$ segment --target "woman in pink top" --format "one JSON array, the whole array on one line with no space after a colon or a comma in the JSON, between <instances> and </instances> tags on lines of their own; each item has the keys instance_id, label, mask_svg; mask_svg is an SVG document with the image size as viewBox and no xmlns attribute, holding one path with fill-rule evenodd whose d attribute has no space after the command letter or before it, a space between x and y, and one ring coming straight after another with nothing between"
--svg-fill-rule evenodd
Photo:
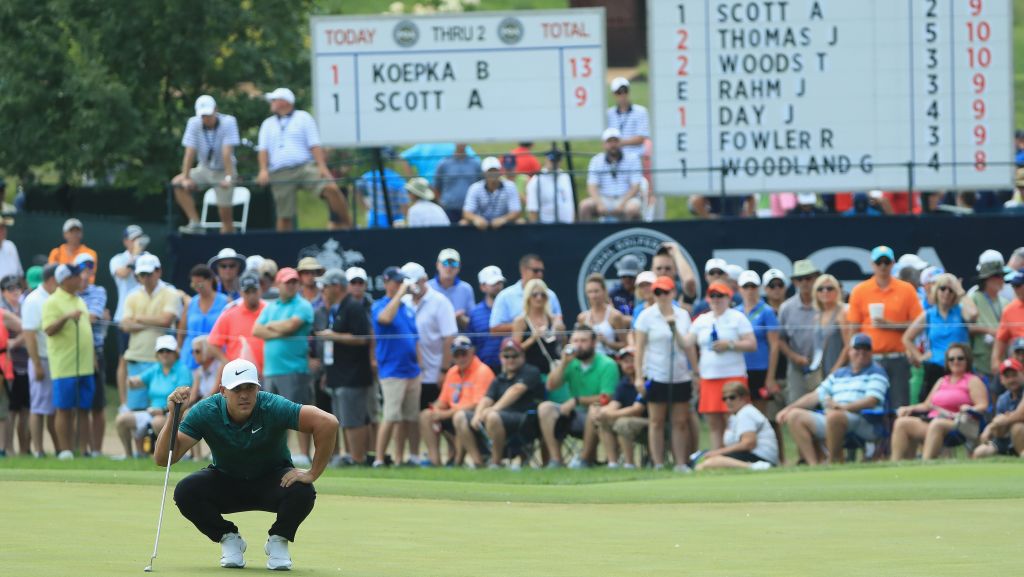
<instances>
[{"instance_id":1,"label":"woman in pink top","mask_svg":"<svg viewBox=\"0 0 1024 577\"><path fill-rule=\"evenodd\" d=\"M898 408L898 417L892 430L892 460L913 459L917 452L918 445L923 442L922 456L924 460L935 459L941 451L946 435L955 428L955 419L960 412L970 410L983 414L988 408L988 393L982 380L972 373L973 361L969 346L963 343L955 343L947 346L945 367L948 374L942 377L923 402Z\"/></svg>"}]
</instances>

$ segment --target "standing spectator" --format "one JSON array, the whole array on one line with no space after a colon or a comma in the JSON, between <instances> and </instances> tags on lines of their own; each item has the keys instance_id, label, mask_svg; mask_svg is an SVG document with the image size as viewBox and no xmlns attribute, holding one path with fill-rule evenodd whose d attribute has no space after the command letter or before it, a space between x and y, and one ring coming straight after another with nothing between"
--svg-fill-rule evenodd
<instances>
[{"instance_id":1,"label":"standing spectator","mask_svg":"<svg viewBox=\"0 0 1024 577\"><path fill-rule=\"evenodd\" d=\"M616 275L619 280L613 287L609 293L612 306L627 317L632 318L635 300L636 280L641 271L640 259L632 254L626 254L616 264Z\"/></svg>"},{"instance_id":2,"label":"standing spectator","mask_svg":"<svg viewBox=\"0 0 1024 577\"><path fill-rule=\"evenodd\" d=\"M786 291L788 280L783 272L773 268L767 270L762 277L762 281L764 286L765 300L778 316L782 305L786 299Z\"/></svg>"},{"instance_id":3,"label":"standing spectator","mask_svg":"<svg viewBox=\"0 0 1024 577\"><path fill-rule=\"evenodd\" d=\"M408 228L449 226L451 222L448 216L442 208L434 202L435 194L430 188L428 181L420 176L409 180L405 185L404 189L409 195L409 203L405 221Z\"/></svg>"},{"instance_id":4,"label":"standing spectator","mask_svg":"<svg viewBox=\"0 0 1024 577\"><path fill-rule=\"evenodd\" d=\"M656 469L664 467L665 420L671 415L672 454L677 472L688 472L688 449L687 444L690 439L691 400L693 396L693 380L695 375L692 369L697 363L697 356L692 342L688 342L686 337L691 331L690 314L675 303L676 289L675 283L670 277L662 276L653 282L654 304L642 310L635 322L636 360L636 372L634 382L637 393L646 399L649 416L648 441L650 445L651 459Z\"/></svg>"},{"instance_id":5,"label":"standing spectator","mask_svg":"<svg viewBox=\"0 0 1024 577\"><path fill-rule=\"evenodd\" d=\"M286 267L279 270L275 279L279 294L279 298L267 304L253 326L253 336L264 341L264 359L263 376L266 389L300 405L313 404L313 391L309 359L308 338L313 324L313 309L309 302L299 295L299 275L295 269ZM292 460L298 467L308 467L310 463L310 434L299 433L299 455L293 455Z\"/></svg>"},{"instance_id":6,"label":"standing spectator","mask_svg":"<svg viewBox=\"0 0 1024 577\"><path fill-rule=\"evenodd\" d=\"M145 235L143 229L137 225L130 225L125 228L122 237L122 242L125 250L113 256L109 262L109 269L117 290L117 303L113 317L114 327L117 335L118 357L118 365L116 375L119 390L123 390L127 375L127 365L123 355L128 347L129 339L129 334L120 329L120 324L123 319L125 303L129 294L140 285L134 273L134 265L136 258L144 254L148 254L145 250L149 242L149 237Z\"/></svg>"},{"instance_id":7,"label":"standing spectator","mask_svg":"<svg viewBox=\"0 0 1024 577\"><path fill-rule=\"evenodd\" d=\"M97 457L102 456L102 447L106 425L106 414L105 382L106 367L104 349L110 315L107 305L107 293L105 288L95 284L95 272L96 264L88 253L82 253L75 259L74 266L80 270L81 280L81 289L77 295L85 302L88 312L88 320L90 324L94 350L95 385L92 404L89 410L84 435L82 431L83 425L79 424L79 432L88 442L90 456Z\"/></svg>"},{"instance_id":8,"label":"standing spectator","mask_svg":"<svg viewBox=\"0 0 1024 577\"><path fill-rule=\"evenodd\" d=\"M863 324L863 331L870 336L873 343L875 358L888 375L892 406L910 405L910 366L902 339L903 333L914 320L920 316L923 310L912 285L893 277L891 273L894 260L893 250L886 246L878 246L871 251L871 258L875 275L854 287L850 295L847 319L850 324L849 331L860 332Z\"/></svg>"},{"instance_id":9,"label":"standing spectator","mask_svg":"<svg viewBox=\"0 0 1024 577\"><path fill-rule=\"evenodd\" d=\"M818 316L814 308L813 293L814 284L821 271L809 260L799 260L794 263L792 280L797 292L782 304L779 314L780 329L779 352L786 357L787 369L783 391L786 404L791 404L817 387L821 380L820 372L813 364L815 357L815 328Z\"/></svg>"},{"instance_id":10,"label":"standing spectator","mask_svg":"<svg viewBox=\"0 0 1024 577\"><path fill-rule=\"evenodd\" d=\"M700 377L699 412L707 417L711 436L711 447L716 450L722 447L728 409L722 399L723 388L726 383L735 381L747 384L746 364L743 353L755 352L757 344L752 325L745 314L729 307L733 294L729 286L722 282L712 283L708 290L708 298L710 302L710 312L694 319L690 332L700 349L699 373Z\"/></svg>"},{"instance_id":11,"label":"standing spectator","mask_svg":"<svg viewBox=\"0 0 1024 577\"><path fill-rule=\"evenodd\" d=\"M325 294L329 294L334 286L341 295L341 301L328 309L328 326L315 335L323 340L324 353L322 357L326 375L326 385L331 397L331 409L338 419L349 455L348 459L342 458L341 463L362 465L366 463L367 453L371 445L370 433L376 407L374 392L374 379L371 361L372 328L361 298L347 290L357 284L365 285L365 278L360 278L355 274L349 275L338 269L329 269L324 276Z\"/></svg>"},{"instance_id":12,"label":"standing spectator","mask_svg":"<svg viewBox=\"0 0 1024 577\"><path fill-rule=\"evenodd\" d=\"M24 274L17 247L13 242L7 239L8 227L14 226L14 219L6 216L0 216L0 278L4 278L12 275L20 278Z\"/></svg>"},{"instance_id":13,"label":"standing spectator","mask_svg":"<svg viewBox=\"0 0 1024 577\"><path fill-rule=\"evenodd\" d=\"M639 156L624 151L621 147L621 134L617 128L608 128L603 132L604 152L594 156L589 163L587 181L588 197L579 204L580 220L588 222L601 219L624 220L640 220L643 202L639 196L643 171Z\"/></svg>"},{"instance_id":14,"label":"standing spectator","mask_svg":"<svg viewBox=\"0 0 1024 577\"><path fill-rule=\"evenodd\" d=\"M192 394L189 401L188 406L192 406L197 402L213 394L218 390L220 381L220 369L224 366L213 351L214 347L209 344L207 335L201 335L192 339L190 353L197 367L192 373Z\"/></svg>"},{"instance_id":15,"label":"standing spectator","mask_svg":"<svg viewBox=\"0 0 1024 577\"><path fill-rule=\"evenodd\" d=\"M325 339L316 337L317 333L329 329L342 299L346 294L348 282L343 270L336 268L327 270L313 280L318 292L318 303L310 303L313 308L313 320L310 338L308 343L310 352L309 365L315 402L316 407L333 414L332 399L326 383L326 371L327 363L334 363L334 343L329 344ZM340 453L332 458L332 464L340 463L343 442L335 447ZM300 272L300 286L304 279Z\"/></svg>"},{"instance_id":16,"label":"standing spectator","mask_svg":"<svg viewBox=\"0 0 1024 577\"><path fill-rule=\"evenodd\" d=\"M77 422L84 423L92 406L95 384L94 352L91 325L87 322L89 313L86 304L77 294L81 287L82 280L78 269L73 265L59 265L54 273L58 287L43 305L41 326L46 335L53 389L53 404L56 410L56 428L59 441L58 456L60 460L74 459L71 428L77 416ZM84 448L87 440L84 435L79 438L79 447ZM73 416L71 411L76 411L77 415Z\"/></svg>"},{"instance_id":17,"label":"standing spectator","mask_svg":"<svg viewBox=\"0 0 1024 577\"><path fill-rule=\"evenodd\" d=\"M633 321L634 327L638 317L645 308L653 306L655 302L655 298L653 294L653 284L657 278L656 274L651 271L642 271L636 278L636 288L633 313Z\"/></svg>"},{"instance_id":18,"label":"standing spectator","mask_svg":"<svg viewBox=\"0 0 1024 577\"><path fill-rule=\"evenodd\" d=\"M20 321L22 312L22 286L20 276L8 275L0 279L0 308L3 312L4 324L8 329L9 337L7 347L13 370L13 378L10 383L9 400L9 423L7 428L5 446L14 454L14 437L16 432L19 446L18 454L26 455L30 453L29 421L30 417L30 389L28 372L29 356L26 344L27 336L23 332ZM9 320L14 318L18 319L17 324Z\"/></svg>"},{"instance_id":19,"label":"standing spectator","mask_svg":"<svg viewBox=\"0 0 1024 577\"><path fill-rule=\"evenodd\" d=\"M559 355L560 344L559 335L565 328L560 318L553 314L547 287L542 279L534 279L526 283L523 295L523 313L514 319L512 331L513 338L519 343L524 352L526 362L539 369L542 376L548 375L555 360ZM556 389L548 397L560 403L565 400L567 391Z\"/></svg>"},{"instance_id":20,"label":"standing spectator","mask_svg":"<svg viewBox=\"0 0 1024 577\"><path fill-rule=\"evenodd\" d=\"M522 208L518 191L514 183L503 178L501 173L502 167L501 162L496 157L486 157L480 165L485 177L469 186L467 191L461 219L466 224L470 224L480 230L497 229L507 224L514 223L521 218Z\"/></svg>"},{"instance_id":21,"label":"standing spectator","mask_svg":"<svg viewBox=\"0 0 1024 577\"><path fill-rule=\"evenodd\" d=\"M422 376L415 311L403 302L403 298L414 284L405 277L400 268L392 266L385 269L382 274L385 284L385 296L373 303L372 312L373 332L376 337L375 351L383 397L383 416L376 441L376 456L372 467L383 467L387 447L393 436L395 441L395 463L403 463L406 440L418 417Z\"/></svg>"},{"instance_id":22,"label":"standing spectator","mask_svg":"<svg viewBox=\"0 0 1024 577\"><path fill-rule=\"evenodd\" d=\"M215 290L215 278L212 270L204 264L197 264L190 270L190 285L196 294L183 309L183 313L178 325L178 338L180 350L192 351L191 345L194 339L201 336L209 335L220 316L229 302L227 296ZM182 361L188 370L195 370L199 366L196 358L189 353Z\"/></svg>"},{"instance_id":23,"label":"standing spectator","mask_svg":"<svg viewBox=\"0 0 1024 577\"><path fill-rule=\"evenodd\" d=\"M559 169L559 164L561 160L561 153L557 151L552 151L547 154L544 169L531 176L527 183L526 190L526 202L527 218L529 222L547 224L575 222L575 215L576 211L572 181L569 174Z\"/></svg>"},{"instance_id":24,"label":"standing spectator","mask_svg":"<svg viewBox=\"0 0 1024 577\"><path fill-rule=\"evenodd\" d=\"M94 262L98 260L97 253L83 243L83 226L81 221L76 218L69 218L64 223L62 229L65 242L49 252L48 263L53 264L72 264L77 256L82 253L89 253L93 258Z\"/></svg>"},{"instance_id":25,"label":"standing spectator","mask_svg":"<svg viewBox=\"0 0 1024 577\"><path fill-rule=\"evenodd\" d=\"M130 294L126 301L123 318L120 325L122 330L129 334L129 343L124 356L127 363L127 377L137 376L156 363L155 346L157 338L164 334L182 314L182 303L178 292L171 286L161 281L162 272L160 260L154 255L147 254L139 257L135 260L134 271L141 287ZM122 406L132 410L143 410L145 406L134 406L129 403L129 396L126 387L119 383L119 399Z\"/></svg>"},{"instance_id":26,"label":"standing spectator","mask_svg":"<svg viewBox=\"0 0 1024 577\"><path fill-rule=\"evenodd\" d=\"M704 454L703 459L697 467L698 471L718 468L763 470L779 464L779 447L776 436L769 421L750 401L750 395L746 386L742 382L734 381L725 385L723 389L723 401L729 409L730 414L724 437L724 445L721 449L712 450Z\"/></svg>"},{"instance_id":27,"label":"standing spectator","mask_svg":"<svg viewBox=\"0 0 1024 577\"><path fill-rule=\"evenodd\" d=\"M615 352L627 345L627 338L631 323L631 318L624 315L613 307L607 289L605 278L599 273L593 273L585 280L585 293L588 300L589 308L578 315L576 324L582 324L592 327L597 339L597 352L605 355L614 356Z\"/></svg>"},{"instance_id":28,"label":"standing spectator","mask_svg":"<svg viewBox=\"0 0 1024 577\"><path fill-rule=\"evenodd\" d=\"M1018 271L1007 276L1007 282L1012 288L1016 298L1004 308L996 335L990 362L994 373L1006 356L1008 344L1012 341L1024 336L1024 272Z\"/></svg>"},{"instance_id":29,"label":"standing spectator","mask_svg":"<svg viewBox=\"0 0 1024 577\"><path fill-rule=\"evenodd\" d=\"M467 145L463 143L456 143L453 155L444 159L439 163L433 176L433 186L441 205L451 222L457 222L462 219L463 210L468 190L472 184L482 179L483 175L479 158L468 156L467 151Z\"/></svg>"},{"instance_id":30,"label":"standing spectator","mask_svg":"<svg viewBox=\"0 0 1024 577\"><path fill-rule=\"evenodd\" d=\"M295 95L290 89L281 87L266 95L269 101L272 114L260 126L257 150L259 165L258 183L262 186L270 185L275 203L277 231L293 230L296 213L296 199L299 188L313 188L329 207L329 229L351 228L351 218L343 195L327 166L317 127L314 119L308 112L295 109Z\"/></svg>"},{"instance_id":31,"label":"standing spectator","mask_svg":"<svg viewBox=\"0 0 1024 577\"><path fill-rule=\"evenodd\" d=\"M512 332L512 322L523 312L524 294L524 287L532 279L543 279L545 270L544 263L540 256L533 254L526 254L520 258L519 263L520 280L500 292L495 300L490 320L490 329L492 333L508 335ZM547 292L552 315L561 317L562 311L557 295L549 288Z\"/></svg>"},{"instance_id":32,"label":"standing spectator","mask_svg":"<svg viewBox=\"0 0 1024 577\"><path fill-rule=\"evenodd\" d=\"M463 329L469 325L469 313L475 305L472 286L458 277L461 270L461 254L456 250L449 247L440 251L436 264L437 275L428 281L429 288L445 296L452 305L458 326Z\"/></svg>"},{"instance_id":33,"label":"standing spectator","mask_svg":"<svg viewBox=\"0 0 1024 577\"><path fill-rule=\"evenodd\" d=\"M300 296L310 303L314 310L322 308L323 304L323 299L317 279L325 273L325 269L315 257L303 257L299 262L296 268L298 274L300 286Z\"/></svg>"},{"instance_id":34,"label":"standing spectator","mask_svg":"<svg viewBox=\"0 0 1024 577\"><path fill-rule=\"evenodd\" d=\"M1024 366L1017 359L1007 359L1002 362L1000 375L1001 387L1006 390L996 400L995 415L982 433L979 439L981 444L973 451L973 458L981 458L999 455L1018 456L1024 453L1024 409L1020 404L1024 382Z\"/></svg>"},{"instance_id":35,"label":"standing spectator","mask_svg":"<svg viewBox=\"0 0 1024 577\"><path fill-rule=\"evenodd\" d=\"M902 336L903 345L910 362L916 366L924 365L924 379L920 394L920 400L927 397L933 384L946 373L945 367L941 360L946 358L946 350L952 343L964 343L968 341L967 323L972 323L977 316L978 311L973 300L966 297L958 279L953 274L945 273L937 278L930 292L929 299L935 304L918 315ZM923 354L913 343L923 331L927 335L928 351Z\"/></svg>"},{"instance_id":36,"label":"standing spectator","mask_svg":"<svg viewBox=\"0 0 1024 577\"><path fill-rule=\"evenodd\" d=\"M43 324L43 305L57 288L57 282L55 278L56 264L49 264L41 269L41 282L25 299L22 305L22 327L25 345L29 355L30 403L30 435L33 455L37 458L45 456L43 441L43 431L44 421L56 451L60 450L54 417L55 411L52 398L52 385L47 346L47 340Z\"/></svg>"},{"instance_id":37,"label":"standing spectator","mask_svg":"<svg viewBox=\"0 0 1024 577\"><path fill-rule=\"evenodd\" d=\"M638 394L634 385L635 373L634 350L630 347L618 350L617 361L621 377L614 394L607 405L602 406L598 412L597 420L608 461L608 469L619 468L621 456L621 468L629 470L635 469L635 441L648 430L647 407L646 399Z\"/></svg>"},{"instance_id":38,"label":"standing spectator","mask_svg":"<svg viewBox=\"0 0 1024 577\"><path fill-rule=\"evenodd\" d=\"M428 186L432 186L439 165L454 154L457 146L455 143L419 143L403 151L400 156L406 165L404 172L409 176L418 176L427 180ZM467 146L465 152L467 156L477 161L478 157L471 146Z\"/></svg>"},{"instance_id":39,"label":"standing spectator","mask_svg":"<svg viewBox=\"0 0 1024 577\"><path fill-rule=\"evenodd\" d=\"M274 282L279 268L276 262L272 259L265 259L263 263L260 263L258 277L262 299L269 301L278 298L279 294Z\"/></svg>"},{"instance_id":40,"label":"standing spectator","mask_svg":"<svg viewBox=\"0 0 1024 577\"><path fill-rule=\"evenodd\" d=\"M428 288L426 270L419 264L410 262L405 264L401 269L402 274L414 284L409 288L411 293L402 297L403 304L415 311L416 332L419 337L419 348L421 373L420 382L420 396L417 415L437 399L440 393L440 387L451 364L451 345L458 331L454 310L451 302L439 292ZM410 458L418 460L419 455L419 430L418 425L409 430Z\"/></svg>"},{"instance_id":41,"label":"standing spectator","mask_svg":"<svg viewBox=\"0 0 1024 577\"><path fill-rule=\"evenodd\" d=\"M501 341L501 336L488 336L490 320L496 297L504 289L505 279L499 267L491 265L483 268L478 274L478 283L483 297L469 313L469 323L466 330L470 335L477 355L494 373L500 372L499 346Z\"/></svg>"},{"instance_id":42,"label":"standing spectator","mask_svg":"<svg viewBox=\"0 0 1024 577\"><path fill-rule=\"evenodd\" d=\"M992 385L995 392L1000 389L994 379L995 375L991 369L992 350L997 335L999 324L1003 311L1009 302L1000 295L1004 286L1002 258L997 261L979 262L977 267L978 277L978 285L967 292L978 312L977 320L967 328L971 336L972 351L974 358L979 360L979 365L975 367L975 371Z\"/></svg>"},{"instance_id":43,"label":"standing spectator","mask_svg":"<svg viewBox=\"0 0 1024 577\"><path fill-rule=\"evenodd\" d=\"M744 354L750 393L748 400L754 403L756 410L762 413L766 410L768 397L780 390L775 378L778 353L778 339L779 323L775 313L760 296L761 279L757 273L751 270L747 270L740 274L738 282L743 300L742 304L734 308L744 314L753 328L756 341L755 349ZM736 411L730 411L734 416Z\"/></svg>"},{"instance_id":44,"label":"standing spectator","mask_svg":"<svg viewBox=\"0 0 1024 577\"><path fill-rule=\"evenodd\" d=\"M171 180L176 201L188 218L188 224L180 229L183 233L203 233L193 196L193 192L215 188L218 211L221 223L220 232L227 235L234 232L232 209L232 199L236 175L234 149L241 142L236 117L218 112L215 99L209 95L202 95L195 101L195 115L188 120L181 143L185 150L180 173Z\"/></svg>"},{"instance_id":45,"label":"standing spectator","mask_svg":"<svg viewBox=\"0 0 1024 577\"><path fill-rule=\"evenodd\" d=\"M533 142L519 142L517 147L510 150L508 154L512 156L515 160L513 172L510 176L514 178L518 175L524 175L528 177L532 177L542 170L540 163L534 155L532 151L534 144Z\"/></svg>"},{"instance_id":46,"label":"standing spectator","mask_svg":"<svg viewBox=\"0 0 1024 577\"><path fill-rule=\"evenodd\" d=\"M813 285L814 307L817 312L817 321L815 327L815 351L821 350L820 366L824 375L829 375L848 363L849 344L843 335L847 309L846 305L843 301L842 289L838 280L830 274L825 274L818 277Z\"/></svg>"},{"instance_id":47,"label":"standing spectator","mask_svg":"<svg viewBox=\"0 0 1024 577\"><path fill-rule=\"evenodd\" d=\"M224 248L208 261L207 265L216 276L216 291L225 295L232 301L240 298L239 279L246 267L246 257L238 253L233 248Z\"/></svg>"},{"instance_id":48,"label":"standing spectator","mask_svg":"<svg viewBox=\"0 0 1024 577\"><path fill-rule=\"evenodd\" d=\"M649 114L645 107L632 102L630 98L630 83L625 77L617 77L612 80L610 87L616 101L616 105L609 108L606 113L606 126L620 131L623 151L641 158L645 153L645 142L650 136Z\"/></svg>"},{"instance_id":49,"label":"standing spectator","mask_svg":"<svg viewBox=\"0 0 1024 577\"><path fill-rule=\"evenodd\" d=\"M345 272L349 284L348 289L348 294L366 309L367 314L369 314L374 301L370 296L366 294L368 276L364 268L358 267L349 267Z\"/></svg>"},{"instance_id":50,"label":"standing spectator","mask_svg":"<svg viewBox=\"0 0 1024 577\"><path fill-rule=\"evenodd\" d=\"M826 210L817 206L817 195L814 193L801 193L797 195L797 206L788 212L786 216L792 218L807 218L814 217L826 214Z\"/></svg>"},{"instance_id":51,"label":"standing spectator","mask_svg":"<svg viewBox=\"0 0 1024 577\"><path fill-rule=\"evenodd\" d=\"M227 306L212 327L208 339L211 351L223 365L235 359L243 359L253 363L259 372L263 373L264 357L264 341L253 336L254 325L266 306L268 301L262 299L260 281L256 275L246 273L240 279L241 299Z\"/></svg>"},{"instance_id":52,"label":"standing spectator","mask_svg":"<svg viewBox=\"0 0 1024 577\"><path fill-rule=\"evenodd\" d=\"M730 265L723 259L719 258L713 258L706 261L704 268L705 274L705 280L709 285L720 282L723 283L729 283L729 276L727 271ZM710 303L707 299L703 299L693 304L692 315L694 319L710 310ZM734 295L731 301L731 306L735 307L742 304L742 300L738 295ZM655 274L662 274L659 270L655 269Z\"/></svg>"},{"instance_id":53,"label":"standing spectator","mask_svg":"<svg viewBox=\"0 0 1024 577\"><path fill-rule=\"evenodd\" d=\"M0 352L0 374L0 458L6 457L9 450L13 454L14 449L10 441L10 433L13 425L9 416L10 395L9 391L13 383L14 378L13 365L11 361L10 354L6 352L9 348L9 344L11 340L7 326L9 322L19 328L17 319L4 314L3 322L0 322Z\"/></svg>"}]
</instances>

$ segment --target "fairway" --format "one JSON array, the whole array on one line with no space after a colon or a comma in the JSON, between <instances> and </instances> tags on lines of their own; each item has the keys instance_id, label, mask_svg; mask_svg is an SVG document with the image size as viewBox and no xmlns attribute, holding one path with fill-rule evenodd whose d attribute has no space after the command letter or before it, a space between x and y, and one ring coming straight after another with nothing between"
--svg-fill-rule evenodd
<instances>
[{"instance_id":1,"label":"fairway","mask_svg":"<svg viewBox=\"0 0 1024 577\"><path fill-rule=\"evenodd\" d=\"M1019 493L1020 461L860 466L836 469L771 471L766 474L719 474L682 477L656 473L533 471L518 473L456 470L330 471L319 480L317 505L292 547L296 574L363 576L522 576L552 577L622 575L921 575L1016 574L1019 524L1024 505ZM0 540L5 574L46 576L139 575L150 557L163 474L138 462L114 469L109 462L40 463L17 459L0 465L0 489L3 499ZM181 517L169 501L155 572L172 575L225 574L218 566L219 546L209 542ZM266 513L248 513L232 516L249 543L247 572L265 571L262 547L272 517ZM197 465L186 463L172 475L172 484Z\"/></svg>"}]
</instances>

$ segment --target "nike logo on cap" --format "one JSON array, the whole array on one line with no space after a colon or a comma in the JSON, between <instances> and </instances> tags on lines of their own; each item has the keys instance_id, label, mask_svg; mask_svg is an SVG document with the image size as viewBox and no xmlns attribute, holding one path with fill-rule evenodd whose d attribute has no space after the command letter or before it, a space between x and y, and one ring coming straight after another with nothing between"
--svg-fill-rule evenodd
<instances>
[{"instance_id":1,"label":"nike logo on cap","mask_svg":"<svg viewBox=\"0 0 1024 577\"><path fill-rule=\"evenodd\" d=\"M240 371L235 371L235 376L238 376L247 371L247 369L244 369Z\"/></svg>"},{"instance_id":2,"label":"nike logo on cap","mask_svg":"<svg viewBox=\"0 0 1024 577\"><path fill-rule=\"evenodd\" d=\"M251 433L254 434L263 429L262 425L260 428L254 429L251 430Z\"/></svg>"}]
</instances>

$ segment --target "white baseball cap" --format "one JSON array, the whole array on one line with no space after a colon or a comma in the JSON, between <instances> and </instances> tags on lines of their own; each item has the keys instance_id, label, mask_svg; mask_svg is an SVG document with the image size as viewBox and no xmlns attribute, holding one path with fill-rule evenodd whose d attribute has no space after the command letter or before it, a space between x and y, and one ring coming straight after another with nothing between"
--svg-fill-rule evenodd
<instances>
[{"instance_id":1,"label":"white baseball cap","mask_svg":"<svg viewBox=\"0 0 1024 577\"><path fill-rule=\"evenodd\" d=\"M60 264L54 272L54 277L58 284L63 283L64 281L78 273L78 268L72 265Z\"/></svg>"},{"instance_id":2,"label":"white baseball cap","mask_svg":"<svg viewBox=\"0 0 1024 577\"><path fill-rule=\"evenodd\" d=\"M345 272L347 280L351 283L353 281L357 279L363 280L364 282L368 282L368 276L364 268L358 267L350 267Z\"/></svg>"},{"instance_id":3,"label":"white baseball cap","mask_svg":"<svg viewBox=\"0 0 1024 577\"><path fill-rule=\"evenodd\" d=\"M613 79L610 84L611 91L616 94L620 89L625 88L629 88L630 84L629 80L624 77L619 76Z\"/></svg>"},{"instance_id":4,"label":"white baseball cap","mask_svg":"<svg viewBox=\"0 0 1024 577\"><path fill-rule=\"evenodd\" d=\"M143 254L136 259L134 268L135 274L148 273L152 273L161 267L160 259L156 256L151 254Z\"/></svg>"},{"instance_id":5,"label":"white baseball cap","mask_svg":"<svg viewBox=\"0 0 1024 577\"><path fill-rule=\"evenodd\" d=\"M920 271L928 267L930 265L917 255L912 253L908 253L901 256L897 262L897 264L907 267L908 266Z\"/></svg>"},{"instance_id":6,"label":"white baseball cap","mask_svg":"<svg viewBox=\"0 0 1024 577\"><path fill-rule=\"evenodd\" d=\"M293 105L295 101L295 95L289 88L283 87L279 87L273 91L264 95L268 101L277 100L283 100Z\"/></svg>"},{"instance_id":7,"label":"white baseball cap","mask_svg":"<svg viewBox=\"0 0 1024 577\"><path fill-rule=\"evenodd\" d=\"M163 350L168 350L176 352L178 351L177 339L171 335L162 335L156 339L154 349L155 353Z\"/></svg>"},{"instance_id":8,"label":"white baseball cap","mask_svg":"<svg viewBox=\"0 0 1024 577\"><path fill-rule=\"evenodd\" d=\"M401 272L409 279L415 282L417 282L423 279L427 278L427 273L423 266L414 262L408 262L401 267Z\"/></svg>"},{"instance_id":9,"label":"white baseball cap","mask_svg":"<svg viewBox=\"0 0 1024 577\"><path fill-rule=\"evenodd\" d=\"M61 230L65 233L74 228L77 228L81 230L84 230L82 222L76 218L70 218L65 221Z\"/></svg>"},{"instance_id":10,"label":"white baseball cap","mask_svg":"<svg viewBox=\"0 0 1024 577\"><path fill-rule=\"evenodd\" d=\"M200 117L214 114L216 107L216 101L212 96L204 94L197 98L195 105L195 112L197 117Z\"/></svg>"},{"instance_id":11,"label":"white baseball cap","mask_svg":"<svg viewBox=\"0 0 1024 577\"><path fill-rule=\"evenodd\" d=\"M788 280L785 274L780 270L775 268L771 268L765 272L762 280L765 285L769 283L773 280L781 280L784 285L788 285Z\"/></svg>"},{"instance_id":12,"label":"white baseball cap","mask_svg":"<svg viewBox=\"0 0 1024 577\"><path fill-rule=\"evenodd\" d=\"M490 266L484 267L478 274L478 282L482 285L493 285L501 282L505 282L506 280L500 268L491 264Z\"/></svg>"},{"instance_id":13,"label":"white baseball cap","mask_svg":"<svg viewBox=\"0 0 1024 577\"><path fill-rule=\"evenodd\" d=\"M737 281L740 277L744 270L743 268L738 265L732 264L727 264L725 271L732 280Z\"/></svg>"},{"instance_id":14,"label":"white baseball cap","mask_svg":"<svg viewBox=\"0 0 1024 577\"><path fill-rule=\"evenodd\" d=\"M224 388L231 390L241 385L248 384L254 384L261 387L258 377L258 372L256 366L250 361L243 359L235 359L224 366L222 373L221 383Z\"/></svg>"},{"instance_id":15,"label":"white baseball cap","mask_svg":"<svg viewBox=\"0 0 1024 577\"><path fill-rule=\"evenodd\" d=\"M817 203L817 197L815 193L801 193L797 195L797 203L800 205L813 205Z\"/></svg>"},{"instance_id":16,"label":"white baseball cap","mask_svg":"<svg viewBox=\"0 0 1024 577\"><path fill-rule=\"evenodd\" d=\"M481 169L484 173L490 170L502 170L502 165L500 160L493 156L490 156L483 159L481 163Z\"/></svg>"},{"instance_id":17,"label":"white baseball cap","mask_svg":"<svg viewBox=\"0 0 1024 577\"><path fill-rule=\"evenodd\" d=\"M612 139L621 139L621 133L619 129L613 127L609 127L604 130L601 138L602 142L606 142Z\"/></svg>"},{"instance_id":18,"label":"white baseball cap","mask_svg":"<svg viewBox=\"0 0 1024 577\"><path fill-rule=\"evenodd\" d=\"M441 250L437 258L438 262L442 262L446 260L453 260L457 261L461 263L461 256L459 252L455 249L451 248L446 248Z\"/></svg>"},{"instance_id":19,"label":"white baseball cap","mask_svg":"<svg viewBox=\"0 0 1024 577\"><path fill-rule=\"evenodd\" d=\"M707 273L713 270L717 269L727 273L728 263L724 259L718 258L712 258L707 261L704 268L704 272Z\"/></svg>"},{"instance_id":20,"label":"white baseball cap","mask_svg":"<svg viewBox=\"0 0 1024 577\"><path fill-rule=\"evenodd\" d=\"M742 287L748 284L753 284L761 287L761 280L759 276L755 271L751 270L745 270L739 275L738 284L741 288Z\"/></svg>"}]
</instances>

